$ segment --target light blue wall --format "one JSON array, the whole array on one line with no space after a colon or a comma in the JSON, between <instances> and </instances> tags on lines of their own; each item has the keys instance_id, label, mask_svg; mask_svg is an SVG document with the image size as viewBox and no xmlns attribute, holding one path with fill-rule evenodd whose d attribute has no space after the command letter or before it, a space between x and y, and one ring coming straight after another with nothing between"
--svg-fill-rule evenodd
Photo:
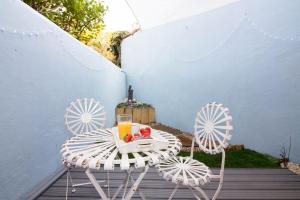
<instances>
[{"instance_id":1,"label":"light blue wall","mask_svg":"<svg viewBox=\"0 0 300 200\"><path fill-rule=\"evenodd\" d=\"M240 1L224 7L137 33L132 37L125 40L122 45L122 62L124 69L128 76L128 83L133 85L137 99L153 104L156 109L158 121L191 132L196 111L208 102L214 101L223 103L230 108L234 121L235 130L232 143L244 143L247 147L277 156L280 152L280 145L288 143L288 137L292 136L292 147L291 158L295 161L300 161L300 103L300 25L300 1L255 0L251 1Z\"/></svg>"},{"instance_id":2,"label":"light blue wall","mask_svg":"<svg viewBox=\"0 0 300 200\"><path fill-rule=\"evenodd\" d=\"M125 97L125 76L118 68L95 52L84 46L43 17L19 1L11 0L1 0L0 7L0 123L0 200L11 200L18 199L31 190L46 177L50 175L61 166L59 149L62 143L70 136L64 126L64 110L70 102L78 98L92 97L102 102L108 114L108 126L112 125L115 105ZM54 33L35 35L29 36L28 32L42 32L51 29Z\"/></svg>"}]
</instances>

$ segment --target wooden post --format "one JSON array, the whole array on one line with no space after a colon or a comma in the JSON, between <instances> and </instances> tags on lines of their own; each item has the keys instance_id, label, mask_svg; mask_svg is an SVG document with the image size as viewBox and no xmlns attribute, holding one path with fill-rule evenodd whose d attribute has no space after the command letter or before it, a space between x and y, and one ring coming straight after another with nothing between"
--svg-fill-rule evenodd
<instances>
[{"instance_id":1,"label":"wooden post","mask_svg":"<svg viewBox=\"0 0 300 200\"><path fill-rule=\"evenodd\" d=\"M134 108L133 109L133 122L137 123L141 123L142 116L142 112L141 108L136 107Z\"/></svg>"},{"instance_id":2,"label":"wooden post","mask_svg":"<svg viewBox=\"0 0 300 200\"><path fill-rule=\"evenodd\" d=\"M153 107L149 107L149 124L157 122L155 120L155 109Z\"/></svg>"},{"instance_id":3,"label":"wooden post","mask_svg":"<svg viewBox=\"0 0 300 200\"><path fill-rule=\"evenodd\" d=\"M141 123L144 124L148 124L149 122L149 107L143 106L142 109L142 116Z\"/></svg>"},{"instance_id":4,"label":"wooden post","mask_svg":"<svg viewBox=\"0 0 300 200\"><path fill-rule=\"evenodd\" d=\"M133 108L131 107L126 107L125 110L125 114L128 114L132 116L133 113L132 112Z\"/></svg>"},{"instance_id":5,"label":"wooden post","mask_svg":"<svg viewBox=\"0 0 300 200\"><path fill-rule=\"evenodd\" d=\"M126 106L124 107L119 107L121 108L116 107L115 112L115 117L117 122L117 115L122 114L131 114L132 116L132 121L135 123L148 124L155 123L155 110L153 107L149 106L133 107Z\"/></svg>"}]
</instances>

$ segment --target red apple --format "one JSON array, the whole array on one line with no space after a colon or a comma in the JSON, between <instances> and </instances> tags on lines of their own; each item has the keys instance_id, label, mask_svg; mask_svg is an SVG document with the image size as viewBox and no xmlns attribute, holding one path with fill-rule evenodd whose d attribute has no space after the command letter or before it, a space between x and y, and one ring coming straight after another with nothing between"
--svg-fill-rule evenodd
<instances>
[{"instance_id":1,"label":"red apple","mask_svg":"<svg viewBox=\"0 0 300 200\"><path fill-rule=\"evenodd\" d=\"M146 130L143 128L141 128L140 131L141 134L143 135Z\"/></svg>"},{"instance_id":2,"label":"red apple","mask_svg":"<svg viewBox=\"0 0 300 200\"><path fill-rule=\"evenodd\" d=\"M147 128L144 128L140 129L140 131L143 137L146 138L150 136L151 134L151 130L148 126Z\"/></svg>"},{"instance_id":3,"label":"red apple","mask_svg":"<svg viewBox=\"0 0 300 200\"><path fill-rule=\"evenodd\" d=\"M150 137L151 133L148 131L147 131L143 133L143 137L146 138Z\"/></svg>"},{"instance_id":4,"label":"red apple","mask_svg":"<svg viewBox=\"0 0 300 200\"><path fill-rule=\"evenodd\" d=\"M124 141L127 143L131 141L132 139L132 135L131 134L127 134L124 138Z\"/></svg>"},{"instance_id":5,"label":"red apple","mask_svg":"<svg viewBox=\"0 0 300 200\"><path fill-rule=\"evenodd\" d=\"M136 139L142 136L141 135L140 133L139 133L134 133L133 138Z\"/></svg>"},{"instance_id":6,"label":"red apple","mask_svg":"<svg viewBox=\"0 0 300 200\"><path fill-rule=\"evenodd\" d=\"M149 132L151 135L151 128L150 127L146 127L145 130Z\"/></svg>"}]
</instances>

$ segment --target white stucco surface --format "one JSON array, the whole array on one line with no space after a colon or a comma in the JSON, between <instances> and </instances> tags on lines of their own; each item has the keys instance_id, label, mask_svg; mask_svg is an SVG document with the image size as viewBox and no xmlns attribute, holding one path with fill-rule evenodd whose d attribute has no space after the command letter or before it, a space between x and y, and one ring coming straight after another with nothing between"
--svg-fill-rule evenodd
<instances>
[{"instance_id":1,"label":"white stucco surface","mask_svg":"<svg viewBox=\"0 0 300 200\"><path fill-rule=\"evenodd\" d=\"M0 200L7 200L21 199L43 180L61 166L59 149L61 145L70 135L64 125L64 111L70 102L78 98L94 98L100 101L105 107L108 119L108 126L112 126L114 119L114 106L125 97L125 75L120 69L100 55L82 44L60 29L51 22L18 0L1 0L0 5L0 100L0 153Z\"/></svg>"},{"instance_id":2,"label":"white stucco surface","mask_svg":"<svg viewBox=\"0 0 300 200\"><path fill-rule=\"evenodd\" d=\"M279 157L280 145L287 145L291 135L292 139L291 159L300 162L300 138L299 129L300 107L300 69L299 65L300 57L300 5L300 1L266 0L250 0L248 1L240 1L184 19L179 20L147 30L144 30L125 40L122 45L122 64L127 75L128 83L133 85L137 99L152 104L156 108L157 118L159 122L187 131L193 131L193 124L196 112L208 102L214 101L223 103L230 108L233 117L235 129L232 142L244 144L250 148Z\"/></svg>"}]
</instances>

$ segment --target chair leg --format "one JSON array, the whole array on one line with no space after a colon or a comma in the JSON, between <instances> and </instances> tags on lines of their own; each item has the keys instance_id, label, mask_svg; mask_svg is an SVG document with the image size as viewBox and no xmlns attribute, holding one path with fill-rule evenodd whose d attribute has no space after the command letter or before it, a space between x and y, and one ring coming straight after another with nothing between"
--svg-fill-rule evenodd
<instances>
[{"instance_id":1,"label":"chair leg","mask_svg":"<svg viewBox=\"0 0 300 200\"><path fill-rule=\"evenodd\" d=\"M110 198L110 182L109 171L107 171L107 183L108 187L107 188L108 198Z\"/></svg>"},{"instance_id":2,"label":"chair leg","mask_svg":"<svg viewBox=\"0 0 300 200\"><path fill-rule=\"evenodd\" d=\"M222 180L221 179L218 187L212 199L213 200L215 200L218 196L220 192L223 185L223 177Z\"/></svg>"},{"instance_id":3,"label":"chair leg","mask_svg":"<svg viewBox=\"0 0 300 200\"><path fill-rule=\"evenodd\" d=\"M195 193L192 187L188 187L191 191L194 196L197 200L201 200L199 196Z\"/></svg>"},{"instance_id":4,"label":"chair leg","mask_svg":"<svg viewBox=\"0 0 300 200\"><path fill-rule=\"evenodd\" d=\"M66 195L66 200L68 200L68 195L69 181L69 171L67 168L67 181L66 188L65 197Z\"/></svg>"},{"instance_id":5,"label":"chair leg","mask_svg":"<svg viewBox=\"0 0 300 200\"><path fill-rule=\"evenodd\" d=\"M69 167L68 167L67 171L68 169L67 175L70 181L72 189L72 193L75 193L76 191L75 185L73 183L72 177L71 176L70 169Z\"/></svg>"},{"instance_id":6,"label":"chair leg","mask_svg":"<svg viewBox=\"0 0 300 200\"><path fill-rule=\"evenodd\" d=\"M173 190L168 200L171 200L174 196L176 192L178 189L179 185L177 184Z\"/></svg>"},{"instance_id":7,"label":"chair leg","mask_svg":"<svg viewBox=\"0 0 300 200\"><path fill-rule=\"evenodd\" d=\"M207 200L209 200L209 199L206 193L199 187L194 187L192 188L196 190Z\"/></svg>"}]
</instances>

